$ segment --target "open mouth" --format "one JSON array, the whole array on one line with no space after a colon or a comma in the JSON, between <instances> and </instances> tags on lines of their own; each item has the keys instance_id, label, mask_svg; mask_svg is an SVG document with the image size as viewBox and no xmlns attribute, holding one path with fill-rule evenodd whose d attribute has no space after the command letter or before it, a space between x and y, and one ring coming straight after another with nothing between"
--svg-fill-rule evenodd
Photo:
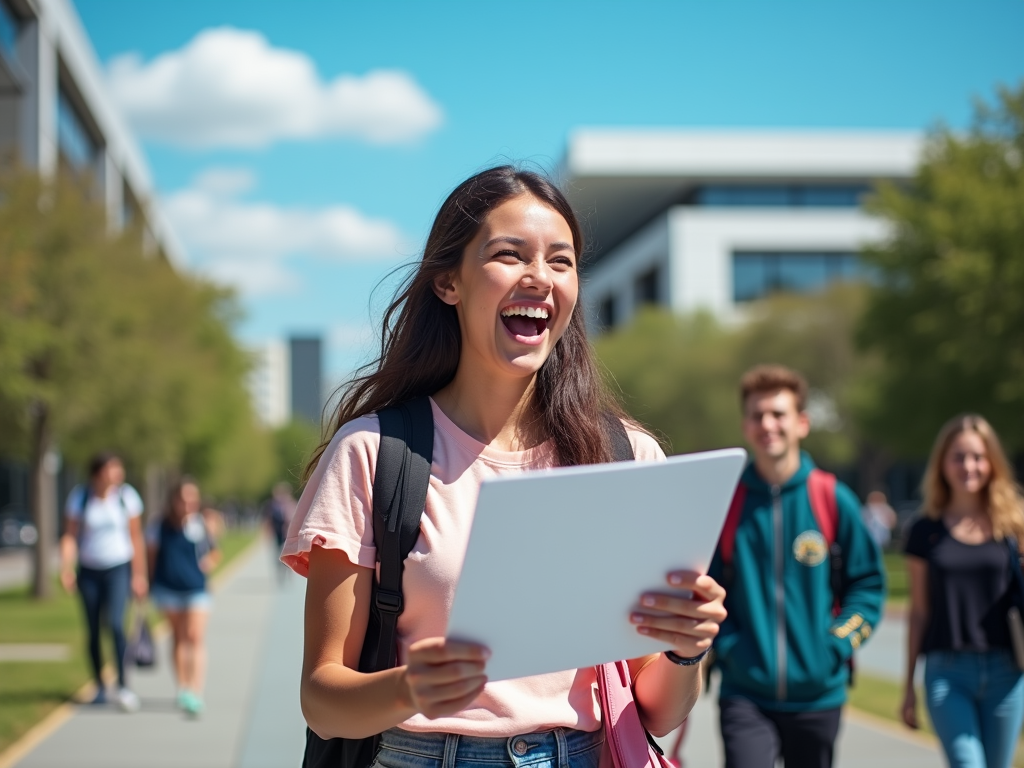
<instances>
[{"instance_id":1,"label":"open mouth","mask_svg":"<svg viewBox=\"0 0 1024 768\"><path fill-rule=\"evenodd\" d=\"M538 307L513 306L502 310L501 315L502 322L512 335L519 337L530 338L538 337L543 334L547 327L549 313L546 308Z\"/></svg>"}]
</instances>

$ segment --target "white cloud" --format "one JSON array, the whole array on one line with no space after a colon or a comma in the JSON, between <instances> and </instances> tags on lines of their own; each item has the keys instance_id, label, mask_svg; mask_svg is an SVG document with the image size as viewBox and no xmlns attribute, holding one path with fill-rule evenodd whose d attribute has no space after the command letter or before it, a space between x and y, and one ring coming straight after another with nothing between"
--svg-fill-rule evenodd
<instances>
[{"instance_id":1,"label":"white cloud","mask_svg":"<svg viewBox=\"0 0 1024 768\"><path fill-rule=\"evenodd\" d=\"M376 143L412 142L440 126L443 118L441 107L406 73L398 70L374 70L362 76L343 74L327 82L321 78L309 56L299 51L272 47L261 33L226 27L203 30L181 49L165 53L145 63L137 53L123 54L110 62L106 76L114 99L142 135L176 144L199 147L261 147L281 139L298 139L325 136L350 136Z\"/></svg>"},{"instance_id":2,"label":"white cloud","mask_svg":"<svg viewBox=\"0 0 1024 768\"><path fill-rule=\"evenodd\" d=\"M199 270L251 294L295 292L300 286L300 280L286 268L287 259L300 256L312 256L338 261L350 261L398 257L410 248L399 230L390 220L372 218L349 206L337 205L318 208L286 207L269 202L240 199L239 194L255 187L255 175L245 169L212 168L200 174L190 187L171 194L164 200L164 209Z\"/></svg>"},{"instance_id":3,"label":"white cloud","mask_svg":"<svg viewBox=\"0 0 1024 768\"><path fill-rule=\"evenodd\" d=\"M202 172L194 179L193 186L198 189L211 195L230 197L250 191L256 186L256 176L254 172L245 168L211 168Z\"/></svg>"},{"instance_id":4,"label":"white cloud","mask_svg":"<svg viewBox=\"0 0 1024 768\"><path fill-rule=\"evenodd\" d=\"M250 259L228 258L213 261L202 266L201 271L216 282L234 287L241 293L250 296L297 294L301 289L302 285L298 277L279 262L263 259Z\"/></svg>"}]
</instances>

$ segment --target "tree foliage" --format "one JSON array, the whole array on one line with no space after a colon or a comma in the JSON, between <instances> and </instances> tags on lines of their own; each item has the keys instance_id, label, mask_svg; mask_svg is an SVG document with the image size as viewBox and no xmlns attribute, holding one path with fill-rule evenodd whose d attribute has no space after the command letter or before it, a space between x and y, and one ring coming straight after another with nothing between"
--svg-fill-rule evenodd
<instances>
[{"instance_id":1,"label":"tree foliage","mask_svg":"<svg viewBox=\"0 0 1024 768\"><path fill-rule=\"evenodd\" d=\"M1024 450L1024 85L1015 90L1000 89L996 105L978 104L971 130L961 135L941 127L930 136L923 162L908 186L884 185L869 207L892 224L892 235L886 243L865 252L881 277L871 296L859 333L861 343L881 356L883 364L862 415L866 431L894 451L910 455L925 453L941 422L962 411L979 411L992 421L1012 449Z\"/></svg>"},{"instance_id":2,"label":"tree foliage","mask_svg":"<svg viewBox=\"0 0 1024 768\"><path fill-rule=\"evenodd\" d=\"M860 377L871 368L869 360L858 354L852 343L853 331L863 305L864 287L846 283L814 296L779 295L750 306L740 322L722 323L705 312L681 317L655 307L642 310L628 327L601 337L596 344L598 354L621 393L627 410L666 438L673 452L693 452L742 444L738 379L749 367L764 363L779 363L798 369L808 378L812 391L810 409L813 431L805 446L822 462L836 466L853 460L859 439L852 416L861 398Z\"/></svg>"},{"instance_id":3,"label":"tree foliage","mask_svg":"<svg viewBox=\"0 0 1024 768\"><path fill-rule=\"evenodd\" d=\"M141 232L133 231L111 236L103 208L84 193L81 181L64 179L45 182L20 172L0 179L0 426L0 451L9 456L26 458L53 445L75 464L100 448L120 451L137 476L146 465L159 464L197 475L214 493L244 497L261 492L274 468L270 439L255 426L244 381L249 361L230 333L239 313L231 293L173 268L163 258L143 255Z\"/></svg>"}]
</instances>

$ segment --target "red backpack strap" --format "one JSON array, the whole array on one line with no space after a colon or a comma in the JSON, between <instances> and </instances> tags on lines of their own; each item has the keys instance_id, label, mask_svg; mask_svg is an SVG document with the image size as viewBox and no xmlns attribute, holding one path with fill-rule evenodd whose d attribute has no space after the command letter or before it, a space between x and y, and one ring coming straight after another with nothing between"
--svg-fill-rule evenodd
<instances>
[{"instance_id":1,"label":"red backpack strap","mask_svg":"<svg viewBox=\"0 0 1024 768\"><path fill-rule=\"evenodd\" d=\"M836 497L836 476L816 468L810 472L807 483L808 493L811 507L817 524L829 548L836 541L838 525L838 509Z\"/></svg>"},{"instance_id":2,"label":"red backpack strap","mask_svg":"<svg viewBox=\"0 0 1024 768\"><path fill-rule=\"evenodd\" d=\"M745 487L741 481L737 487L728 512L719 541L719 547L723 565L727 567L731 566L734 552L735 537L742 515L746 492Z\"/></svg>"}]
</instances>

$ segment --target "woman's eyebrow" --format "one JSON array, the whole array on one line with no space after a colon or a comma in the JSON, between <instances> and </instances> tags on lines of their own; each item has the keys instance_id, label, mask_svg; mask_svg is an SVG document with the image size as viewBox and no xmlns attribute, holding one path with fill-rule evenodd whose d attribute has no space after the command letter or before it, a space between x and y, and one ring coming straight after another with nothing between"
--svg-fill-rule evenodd
<instances>
[{"instance_id":1,"label":"woman's eyebrow","mask_svg":"<svg viewBox=\"0 0 1024 768\"><path fill-rule=\"evenodd\" d=\"M497 243L505 243L521 247L526 245L526 241L524 239L511 236L498 236L488 241L484 244L484 248L486 248Z\"/></svg>"},{"instance_id":2,"label":"woman's eyebrow","mask_svg":"<svg viewBox=\"0 0 1024 768\"><path fill-rule=\"evenodd\" d=\"M526 240L512 236L506 236L502 235L491 239L485 243L483 247L486 248L498 243L505 243L519 247L527 245ZM573 246L569 243L561 241L550 243L549 249L556 250L573 250Z\"/></svg>"}]
</instances>

